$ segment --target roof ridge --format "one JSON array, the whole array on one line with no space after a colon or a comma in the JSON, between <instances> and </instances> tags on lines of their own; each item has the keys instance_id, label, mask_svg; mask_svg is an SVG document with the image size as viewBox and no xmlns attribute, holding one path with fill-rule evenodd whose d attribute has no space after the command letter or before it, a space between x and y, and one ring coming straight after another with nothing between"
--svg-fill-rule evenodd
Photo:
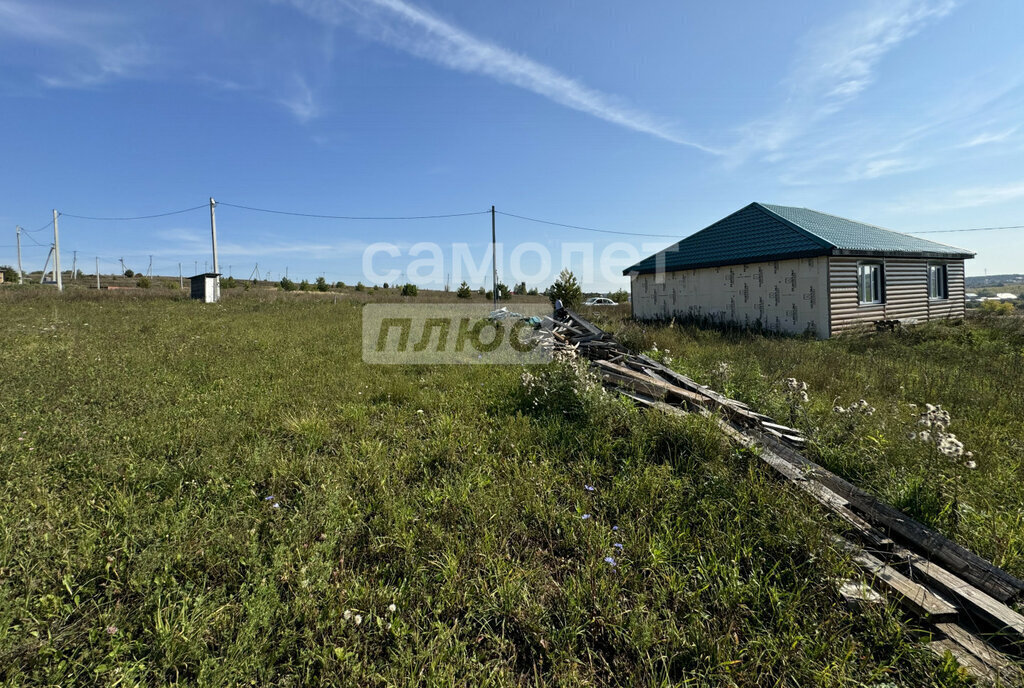
<instances>
[{"instance_id":1,"label":"roof ridge","mask_svg":"<svg viewBox=\"0 0 1024 688\"><path fill-rule=\"evenodd\" d=\"M854 219L802 206L786 206L779 204L768 204L781 207L797 209L811 212L839 219L844 221L869 227L914 239L931 243L966 252L967 249L957 246L919 237L908 233L895 230L875 224ZM770 213L770 209L766 208Z\"/></svg>"},{"instance_id":2,"label":"roof ridge","mask_svg":"<svg viewBox=\"0 0 1024 688\"><path fill-rule=\"evenodd\" d=\"M810 238L824 248L829 248L833 249L837 248L836 244L786 218L771 210L767 205L774 205L772 204L764 204L760 202L755 202L750 205L754 205L763 212L769 214L772 218L777 220L789 227ZM812 210L808 208L801 208L804 210ZM793 207L791 206L776 206L779 207Z\"/></svg>"}]
</instances>

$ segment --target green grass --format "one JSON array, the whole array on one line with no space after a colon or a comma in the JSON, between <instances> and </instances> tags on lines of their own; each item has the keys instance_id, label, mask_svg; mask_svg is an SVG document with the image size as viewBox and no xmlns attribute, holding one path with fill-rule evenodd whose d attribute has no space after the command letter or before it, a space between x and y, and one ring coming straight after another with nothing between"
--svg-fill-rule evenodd
<instances>
[{"instance_id":1,"label":"green grass","mask_svg":"<svg viewBox=\"0 0 1024 688\"><path fill-rule=\"evenodd\" d=\"M210 307L172 296L168 290L92 295L71 290L64 298L28 289L0 291L0 320L5 324L0 391L0 678L4 685L740 685L963 685L959 671L924 650L904 614L889 606L850 613L837 598L835 579L852 575L848 562L828 546L820 512L795 492L781 487L755 457L732 449L706 420L645 414L562 368L533 369L538 385L525 389L519 368L479 366L366 366L360 362L359 305L348 300L241 291ZM1019 424L987 427L985 418L1009 422L1022 401L998 392L1021 348L1007 353L1000 333L973 327L979 352L997 356L978 373L941 371L964 345L949 340L832 343L734 338L683 330L651 332L682 368L699 375L724 359L740 370L728 388L778 414L777 377L811 379L814 403L802 423L815 425L829 396L946 401L982 465L962 489L971 496L982 486L1013 496L1010 442L1019 442ZM1017 571L1008 522L1015 494L997 518L975 513L994 533L961 521L972 542ZM899 482L914 474L912 453L871 453L860 476L874 488L896 460ZM910 369L912 350L941 359ZM821 367L839 361L860 361L848 369ZM985 405L969 409L966 402L982 392Z\"/></svg>"},{"instance_id":2,"label":"green grass","mask_svg":"<svg viewBox=\"0 0 1024 688\"><path fill-rule=\"evenodd\" d=\"M639 348L656 346L673 360L674 367L757 408L785 423L792 422L812 439L810 455L819 462L957 540L1016 575L1024 578L1024 401L1024 318L1012 316L974 316L966 322L938 322L893 333L843 336L827 341L705 330L686 326L650 327L615 321L623 338ZM943 456L931 446L908 436L922 429L916 422L928 403L942 406L951 413L950 429L974 455L975 468ZM789 376L808 383L810 402L793 408L786 401L783 380ZM862 398L877 410L871 416L835 413L834 406L846 407Z\"/></svg>"}]
</instances>

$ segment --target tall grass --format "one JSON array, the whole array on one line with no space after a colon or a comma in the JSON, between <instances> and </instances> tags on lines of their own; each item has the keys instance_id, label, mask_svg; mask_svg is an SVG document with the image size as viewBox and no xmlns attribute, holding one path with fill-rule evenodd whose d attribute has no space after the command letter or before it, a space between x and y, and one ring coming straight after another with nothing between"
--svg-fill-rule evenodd
<instances>
[{"instance_id":1,"label":"tall grass","mask_svg":"<svg viewBox=\"0 0 1024 688\"><path fill-rule=\"evenodd\" d=\"M0 482L0 679L6 685L825 685L962 685L960 674L922 649L902 613L884 605L853 614L837 598L834 579L852 575L848 562L828 547L817 510L779 484L751 457L728 446L707 421L646 415L565 369L533 368L536 385L524 386L521 368L472 366L366 366L360 362L359 306L343 300L241 294L206 306L162 293L61 298L26 292L0 295L6 338L0 353ZM725 357L739 366L736 390L777 410L772 380L783 373L811 378L816 400L827 382L802 355L774 356L807 343L718 341L702 332L657 331L658 344L699 373ZM1003 440L977 431L964 433L982 454ZM853 393L859 374L840 374L837 391ZM839 358L863 356L852 343L840 344ZM893 341L893 349L949 345ZM959 382L942 380L936 387L952 394ZM893 388L882 376L870 375L873 384Z\"/></svg>"}]
</instances>

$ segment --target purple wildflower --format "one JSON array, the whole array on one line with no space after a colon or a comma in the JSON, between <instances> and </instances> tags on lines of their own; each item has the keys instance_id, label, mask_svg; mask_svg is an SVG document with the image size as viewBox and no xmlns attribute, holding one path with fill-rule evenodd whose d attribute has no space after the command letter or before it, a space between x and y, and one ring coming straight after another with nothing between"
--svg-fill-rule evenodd
<instances>
[{"instance_id":1,"label":"purple wildflower","mask_svg":"<svg viewBox=\"0 0 1024 688\"><path fill-rule=\"evenodd\" d=\"M591 518L591 515L588 513L586 513L581 516L582 521L583 520L587 520Z\"/></svg>"},{"instance_id":2,"label":"purple wildflower","mask_svg":"<svg viewBox=\"0 0 1024 688\"><path fill-rule=\"evenodd\" d=\"M622 551L624 546L623 545L622 543L614 543L612 546L620 551Z\"/></svg>"},{"instance_id":3,"label":"purple wildflower","mask_svg":"<svg viewBox=\"0 0 1024 688\"><path fill-rule=\"evenodd\" d=\"M619 530L619 527L616 525L612 527L612 529L615 533L616 532Z\"/></svg>"},{"instance_id":4,"label":"purple wildflower","mask_svg":"<svg viewBox=\"0 0 1024 688\"><path fill-rule=\"evenodd\" d=\"M597 489L593 486L588 484L584 484L584 489L589 492L593 492Z\"/></svg>"},{"instance_id":5,"label":"purple wildflower","mask_svg":"<svg viewBox=\"0 0 1024 688\"><path fill-rule=\"evenodd\" d=\"M604 562L608 564L613 567L617 566L617 563L614 558L609 556L604 558Z\"/></svg>"},{"instance_id":6,"label":"purple wildflower","mask_svg":"<svg viewBox=\"0 0 1024 688\"><path fill-rule=\"evenodd\" d=\"M264 498L264 501L270 501L274 499L274 495L269 495Z\"/></svg>"}]
</instances>

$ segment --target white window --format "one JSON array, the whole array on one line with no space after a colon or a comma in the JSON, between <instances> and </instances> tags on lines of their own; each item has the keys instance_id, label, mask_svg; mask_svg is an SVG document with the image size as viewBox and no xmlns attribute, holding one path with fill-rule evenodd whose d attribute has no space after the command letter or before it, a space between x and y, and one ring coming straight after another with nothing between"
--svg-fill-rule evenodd
<instances>
[{"instance_id":1,"label":"white window","mask_svg":"<svg viewBox=\"0 0 1024 688\"><path fill-rule=\"evenodd\" d=\"M864 304L881 304L884 300L884 278L883 267L881 263L859 263L858 268L858 287L859 303Z\"/></svg>"},{"instance_id":2,"label":"white window","mask_svg":"<svg viewBox=\"0 0 1024 688\"><path fill-rule=\"evenodd\" d=\"M948 270L946 264L929 264L929 297L932 299L948 299L949 295L948 290Z\"/></svg>"}]
</instances>

